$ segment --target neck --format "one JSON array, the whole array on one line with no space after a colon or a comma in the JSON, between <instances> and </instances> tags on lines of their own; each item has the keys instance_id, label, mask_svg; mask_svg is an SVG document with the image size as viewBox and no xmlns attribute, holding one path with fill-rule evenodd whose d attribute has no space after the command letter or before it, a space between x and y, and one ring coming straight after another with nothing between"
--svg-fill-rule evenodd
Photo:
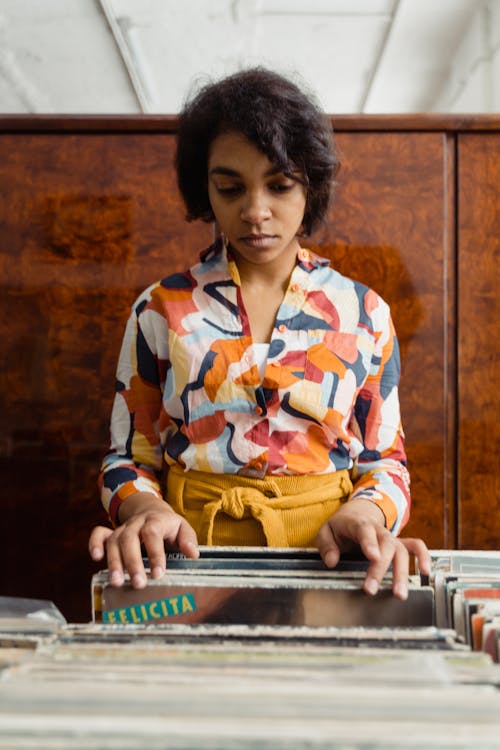
<instances>
[{"instance_id":1,"label":"neck","mask_svg":"<svg viewBox=\"0 0 500 750\"><path fill-rule=\"evenodd\" d=\"M232 247L231 252L237 266L240 279L242 285L272 289L280 288L286 290L291 275L296 264L296 255L299 247L298 243L286 256L281 255L277 258L267 263L254 263L240 256Z\"/></svg>"}]
</instances>

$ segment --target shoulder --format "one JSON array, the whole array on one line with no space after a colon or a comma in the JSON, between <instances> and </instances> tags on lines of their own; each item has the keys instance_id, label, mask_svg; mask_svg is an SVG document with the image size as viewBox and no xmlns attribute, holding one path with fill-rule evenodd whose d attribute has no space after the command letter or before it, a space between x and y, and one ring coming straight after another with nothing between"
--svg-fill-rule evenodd
<instances>
[{"instance_id":1,"label":"shoulder","mask_svg":"<svg viewBox=\"0 0 500 750\"><path fill-rule=\"evenodd\" d=\"M310 257L310 274L314 287L320 288L329 297L336 300L336 304L350 304L358 307L360 316L373 322L387 320L390 316L390 307L383 297L376 291L361 281L341 273L332 266L331 261L311 252Z\"/></svg>"},{"instance_id":2,"label":"shoulder","mask_svg":"<svg viewBox=\"0 0 500 750\"><path fill-rule=\"evenodd\" d=\"M199 261L186 270L172 273L153 283L140 294L132 306L133 311L138 315L147 309L156 307L163 308L165 304L176 302L181 304L189 299L193 291L210 272L226 265L226 260L222 256L220 243L216 242L208 248L202 251L199 256Z\"/></svg>"},{"instance_id":3,"label":"shoulder","mask_svg":"<svg viewBox=\"0 0 500 750\"><path fill-rule=\"evenodd\" d=\"M144 314L148 310L158 308L162 308L164 304L175 300L181 292L191 291L195 285L188 270L180 273L174 273L149 285L137 298L132 306L132 310L138 317Z\"/></svg>"},{"instance_id":4,"label":"shoulder","mask_svg":"<svg viewBox=\"0 0 500 750\"><path fill-rule=\"evenodd\" d=\"M166 304L175 302L180 303L184 300L190 298L192 291L197 285L196 276L193 272L194 268L181 272L176 272L156 281L149 286L137 297L132 306L132 310L138 317L144 314L148 310L155 309L162 310Z\"/></svg>"}]
</instances>

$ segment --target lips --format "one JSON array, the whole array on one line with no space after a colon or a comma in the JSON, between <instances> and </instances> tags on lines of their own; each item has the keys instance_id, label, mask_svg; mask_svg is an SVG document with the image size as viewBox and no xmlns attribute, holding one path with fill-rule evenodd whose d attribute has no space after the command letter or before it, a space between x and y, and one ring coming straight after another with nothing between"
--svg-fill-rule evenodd
<instances>
[{"instance_id":1,"label":"lips","mask_svg":"<svg viewBox=\"0 0 500 750\"><path fill-rule=\"evenodd\" d=\"M238 239L242 242L251 247L258 248L265 248L271 246L277 239L276 235L260 234L248 234L250 235L243 236Z\"/></svg>"}]
</instances>

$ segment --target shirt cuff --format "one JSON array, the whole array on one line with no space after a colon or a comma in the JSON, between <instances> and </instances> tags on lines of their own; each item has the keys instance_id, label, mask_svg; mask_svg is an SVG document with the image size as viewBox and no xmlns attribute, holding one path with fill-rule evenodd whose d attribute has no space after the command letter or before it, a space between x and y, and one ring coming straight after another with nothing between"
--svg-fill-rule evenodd
<instances>
[{"instance_id":1,"label":"shirt cuff","mask_svg":"<svg viewBox=\"0 0 500 750\"><path fill-rule=\"evenodd\" d=\"M374 489L362 488L352 494L350 500L363 498L370 501L379 507L383 514L385 519L385 527L391 531L394 527L398 519L398 511L396 505L390 497Z\"/></svg>"},{"instance_id":2,"label":"shirt cuff","mask_svg":"<svg viewBox=\"0 0 500 750\"><path fill-rule=\"evenodd\" d=\"M145 492L156 495L162 502L164 499L157 483L145 477L138 477L137 479L129 481L121 485L112 495L108 508L108 513L111 521L114 527L119 526L120 522L118 516L118 512L121 505L129 496L137 492Z\"/></svg>"}]
</instances>

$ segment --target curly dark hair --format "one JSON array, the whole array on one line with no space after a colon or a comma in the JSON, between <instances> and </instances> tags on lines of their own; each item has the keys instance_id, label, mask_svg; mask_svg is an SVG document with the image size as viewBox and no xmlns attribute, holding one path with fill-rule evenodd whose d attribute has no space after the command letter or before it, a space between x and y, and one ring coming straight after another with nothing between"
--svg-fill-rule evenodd
<instances>
[{"instance_id":1,"label":"curly dark hair","mask_svg":"<svg viewBox=\"0 0 500 750\"><path fill-rule=\"evenodd\" d=\"M302 92L293 82L271 71L259 67L245 70L203 87L186 104L179 119L176 161L178 185L186 206L188 221L200 218L207 222L215 220L208 196L208 159L211 143L220 133L240 132L260 149L274 165L287 174L298 171L302 175L307 191L306 205L303 223L304 234L310 235L325 218L331 198L333 182L340 165L333 142L331 124L312 97Z\"/></svg>"}]
</instances>

